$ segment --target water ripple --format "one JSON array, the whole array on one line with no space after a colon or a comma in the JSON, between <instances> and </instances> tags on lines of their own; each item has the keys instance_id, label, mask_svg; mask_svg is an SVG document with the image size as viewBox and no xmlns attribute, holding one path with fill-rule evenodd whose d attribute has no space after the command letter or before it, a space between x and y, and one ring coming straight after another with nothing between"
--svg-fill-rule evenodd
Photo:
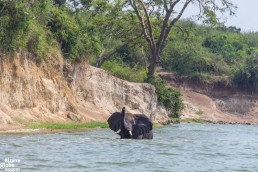
<instances>
[{"instance_id":1,"label":"water ripple","mask_svg":"<svg viewBox=\"0 0 258 172\"><path fill-rule=\"evenodd\" d=\"M203 125L187 124L173 125L162 128L158 128L154 130L154 140L133 140L121 139L108 129L99 129L82 132L74 133L37 134L29 135L1 135L0 138L0 165L7 158L17 158L21 160L21 164L14 164L23 171L60 171L64 172L99 171L105 171L114 172L118 171L129 172L133 171L154 172L169 172L174 171L191 172L200 171L204 172L217 171L225 172L230 171L258 171L258 144L257 140L258 136L258 126L230 125L215 125L207 124Z\"/></svg>"}]
</instances>

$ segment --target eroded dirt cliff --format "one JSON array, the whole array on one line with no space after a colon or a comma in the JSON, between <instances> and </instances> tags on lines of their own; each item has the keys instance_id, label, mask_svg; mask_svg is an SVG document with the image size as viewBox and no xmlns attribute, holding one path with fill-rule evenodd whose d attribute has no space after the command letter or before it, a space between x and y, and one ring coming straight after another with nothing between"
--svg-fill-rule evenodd
<instances>
[{"instance_id":1,"label":"eroded dirt cliff","mask_svg":"<svg viewBox=\"0 0 258 172\"><path fill-rule=\"evenodd\" d=\"M62 60L61 55L55 55L55 57L48 59L44 62L36 62L30 54L21 52L10 56L0 56L0 129L13 128L19 128L35 122L57 122L80 121L86 122L91 121L105 121L113 111L120 111L121 107L125 106L128 111L135 113L144 113L149 116L154 120L160 122L167 122L167 115L165 109L157 104L157 98L154 87L148 84L140 84L127 82L112 76L105 71L90 66L85 62L70 64L72 63L66 63Z\"/></svg>"},{"instance_id":2,"label":"eroded dirt cliff","mask_svg":"<svg viewBox=\"0 0 258 172\"><path fill-rule=\"evenodd\" d=\"M159 74L162 78L166 80L169 85L179 88L183 96L183 100L186 106L182 113L181 118L190 118L203 119L211 121L217 123L243 123L258 124L258 98L257 93L248 92L239 90L229 85L215 84L208 84L202 83L197 80L186 78L188 77L177 76L164 70L160 70Z\"/></svg>"}]
</instances>

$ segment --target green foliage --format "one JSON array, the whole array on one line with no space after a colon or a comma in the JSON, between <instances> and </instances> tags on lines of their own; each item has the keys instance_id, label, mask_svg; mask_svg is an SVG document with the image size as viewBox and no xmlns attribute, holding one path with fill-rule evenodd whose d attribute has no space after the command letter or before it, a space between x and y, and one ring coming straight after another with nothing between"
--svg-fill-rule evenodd
<instances>
[{"instance_id":1,"label":"green foliage","mask_svg":"<svg viewBox=\"0 0 258 172\"><path fill-rule=\"evenodd\" d=\"M199 109L194 113L198 115L203 115L204 112L200 109Z\"/></svg>"},{"instance_id":2,"label":"green foliage","mask_svg":"<svg viewBox=\"0 0 258 172\"><path fill-rule=\"evenodd\" d=\"M143 32L136 14L128 5L127 1L121 0L114 1L110 0L44 0L30 1L32 0L6 1L1 0L0 5L0 53L11 53L22 50L30 52L38 59L43 59L49 56L55 51L62 51L64 57L69 59L78 60L84 57L92 57L92 61L96 62L101 53L109 57L103 68L109 71L113 74L123 79L136 82L143 82L146 78L146 73L145 68L151 61L152 52L143 36ZM232 82L239 87L246 89L256 90L257 86L257 73L256 68L258 49L258 33L241 33L241 29L234 27L227 27L223 26L215 27L209 27L204 25L200 25L188 20L177 21L172 28L171 33L165 42L167 45L157 62L161 62L162 67L182 75L186 75L199 78L206 82L213 81L215 77L219 81L227 82L230 77ZM217 19L213 9L222 12L233 12L234 6L227 0L222 4L219 3L215 4L211 1L206 0L199 3L203 13L201 19L209 24L218 25ZM155 41L160 36L162 21L164 18L164 1L155 1L150 1L150 7L156 6L146 10L153 10L150 16L150 20ZM153 81L157 87L163 87L165 90L160 89L160 95L159 99L167 108L176 107L168 97L181 97L174 93L170 89L159 85L160 81ZM142 8L138 9L142 12Z\"/></svg>"},{"instance_id":3,"label":"green foliage","mask_svg":"<svg viewBox=\"0 0 258 172\"><path fill-rule=\"evenodd\" d=\"M214 71L214 67L212 61L212 55L207 52L208 51L202 50L202 46L194 45L195 46L188 45L182 41L176 41L168 44L166 53L164 53L164 57L162 61L162 66L171 71L175 71L180 74L188 75L192 75L195 73L210 72Z\"/></svg>"},{"instance_id":4,"label":"green foliage","mask_svg":"<svg viewBox=\"0 0 258 172\"><path fill-rule=\"evenodd\" d=\"M31 53L35 55L38 59L42 59L48 57L51 52L55 50L54 49L58 47L57 43L52 39L51 34L50 32L46 32L43 28L35 24L34 26L32 21L31 31L30 36L28 41L27 43L27 47L24 47Z\"/></svg>"},{"instance_id":5,"label":"green foliage","mask_svg":"<svg viewBox=\"0 0 258 172\"><path fill-rule=\"evenodd\" d=\"M248 47L251 48L256 48L257 50L258 44L258 33L256 32L248 32L250 33L246 33L243 35L245 39L247 42Z\"/></svg>"},{"instance_id":6,"label":"green foliage","mask_svg":"<svg viewBox=\"0 0 258 172\"><path fill-rule=\"evenodd\" d=\"M257 91L258 85L258 55L256 55L247 59L245 64L241 65L240 65L234 70L233 81L236 86L242 89L252 91Z\"/></svg>"},{"instance_id":7,"label":"green foliage","mask_svg":"<svg viewBox=\"0 0 258 172\"><path fill-rule=\"evenodd\" d=\"M143 82L146 78L146 71L141 67L137 65L131 66L131 67L125 63L119 62L115 60L109 60L111 61L106 61L102 66L102 68L112 73L112 75L113 75L122 79L127 80L133 82Z\"/></svg>"},{"instance_id":8,"label":"green foliage","mask_svg":"<svg viewBox=\"0 0 258 172\"><path fill-rule=\"evenodd\" d=\"M239 28L233 27L224 27L212 28L207 26L199 25L187 20L184 20L179 22L180 29L174 29L168 42L165 50L163 54L162 67L179 74L199 78L201 81L210 83L215 82L233 83L239 87L254 90L256 80L255 61L253 60L258 52L258 33L241 33Z\"/></svg>"},{"instance_id":9,"label":"green foliage","mask_svg":"<svg viewBox=\"0 0 258 172\"><path fill-rule=\"evenodd\" d=\"M18 50L19 47L25 47L28 40L28 38L26 34L28 32L29 28L28 28L31 17L29 12L30 10L24 3L11 1L1 1L0 4L1 13L0 22L0 40L2 44L0 45L1 50L5 50L5 52L12 52Z\"/></svg>"},{"instance_id":10,"label":"green foliage","mask_svg":"<svg viewBox=\"0 0 258 172\"><path fill-rule=\"evenodd\" d=\"M50 30L53 34L56 39L59 43L62 51L65 57L73 59L77 59L81 57L86 54L98 54L101 48L100 41L97 35L97 31L96 31L95 27L90 24L88 24L79 16L73 15L69 10L64 7L59 7L61 8L53 8L51 11L51 18L49 22L48 21L48 26Z\"/></svg>"},{"instance_id":11,"label":"green foliage","mask_svg":"<svg viewBox=\"0 0 258 172\"><path fill-rule=\"evenodd\" d=\"M241 40L241 36L240 34L236 35L233 34L229 35L232 37L229 37L225 35L220 34L220 35L207 36L203 43L203 46L210 49L211 52L217 55L222 55L223 58L225 62L226 62L229 64L233 64L240 60L245 54L245 51L243 51L245 42Z\"/></svg>"},{"instance_id":12,"label":"green foliage","mask_svg":"<svg viewBox=\"0 0 258 172\"><path fill-rule=\"evenodd\" d=\"M188 118L186 119L180 119L180 122L183 123L202 123L200 124L207 123L211 123L211 121L202 119L197 119L193 118L195 119Z\"/></svg>"},{"instance_id":13,"label":"green foliage","mask_svg":"<svg viewBox=\"0 0 258 172\"><path fill-rule=\"evenodd\" d=\"M1 13L0 22L0 41L5 43L0 45L0 51L6 53L11 53L22 49L31 52L39 59L44 58L50 55L52 51L58 51L59 46L66 58L78 59L90 53L93 54L98 54L102 46L95 28L92 24L83 20L80 14L76 14L70 9L64 5L65 1L64 0L60 1L46 0L30 1L32 0L23 0L19 1L1 1L0 4Z\"/></svg>"},{"instance_id":14,"label":"green foliage","mask_svg":"<svg viewBox=\"0 0 258 172\"><path fill-rule=\"evenodd\" d=\"M169 116L172 117L178 118L179 116L180 111L183 110L184 106L184 105L181 98L181 94L179 90L176 90L166 86L166 85L165 81L158 77L154 78L149 78L147 81L155 86L157 95L158 95L158 101L164 105L166 109L169 113Z\"/></svg>"},{"instance_id":15,"label":"green foliage","mask_svg":"<svg viewBox=\"0 0 258 172\"><path fill-rule=\"evenodd\" d=\"M88 4L83 7L89 9L85 12L83 12L84 16L87 20L93 21L94 25L97 29L99 34L98 35L103 45L104 45L100 56L92 56L90 60L92 65L96 65L100 67L103 61L113 59L114 56L119 56L123 59L128 56L135 52L134 48L139 49L138 47L142 46L143 39L141 36L141 31L138 26L138 21L137 17L128 11L126 13L125 9L126 4L124 0L108 1L110 0L93 0L90 4L90 9ZM141 60L141 57L137 56L138 60Z\"/></svg>"},{"instance_id":16,"label":"green foliage","mask_svg":"<svg viewBox=\"0 0 258 172\"><path fill-rule=\"evenodd\" d=\"M196 24L191 21L186 20L184 21L180 21L179 24L181 29L175 29L172 31L173 35L171 35L171 39L168 41L166 49L164 50L162 62L162 67L171 71L177 72L179 74L192 76L197 74L204 73L210 73L214 72L223 71L224 69L222 65L217 65L221 60L215 59L214 54L210 53L208 49L202 46L202 42L203 40L202 36L206 34L208 30Z\"/></svg>"},{"instance_id":17,"label":"green foliage","mask_svg":"<svg viewBox=\"0 0 258 172\"><path fill-rule=\"evenodd\" d=\"M200 124L207 123L211 123L211 121L203 119L191 118L183 118L185 119L177 118L171 118L171 123L177 124L178 123L196 123Z\"/></svg>"},{"instance_id":18,"label":"green foliage","mask_svg":"<svg viewBox=\"0 0 258 172\"><path fill-rule=\"evenodd\" d=\"M37 1L33 2L28 0L21 1L1 1L0 4L1 9L0 28L0 41L6 43L0 45L0 51L6 53L11 53L23 49L27 50L32 53L38 58L42 58L47 56L51 51L55 47L57 47L50 32L46 28L45 26L49 12L48 8L54 8L53 4L51 0L41 1Z\"/></svg>"},{"instance_id":19,"label":"green foliage","mask_svg":"<svg viewBox=\"0 0 258 172\"><path fill-rule=\"evenodd\" d=\"M176 124L180 123L180 118L171 118L170 123Z\"/></svg>"}]
</instances>

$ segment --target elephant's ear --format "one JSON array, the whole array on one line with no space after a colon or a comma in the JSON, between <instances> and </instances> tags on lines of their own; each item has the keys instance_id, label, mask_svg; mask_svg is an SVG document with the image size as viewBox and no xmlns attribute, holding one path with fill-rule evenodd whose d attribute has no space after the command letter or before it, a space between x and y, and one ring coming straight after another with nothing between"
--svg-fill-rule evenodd
<instances>
[{"instance_id":1,"label":"elephant's ear","mask_svg":"<svg viewBox=\"0 0 258 172\"><path fill-rule=\"evenodd\" d=\"M141 136L143 136L151 132L152 130L152 125L153 125L149 118L142 114L136 115L135 116L135 124L134 124L132 132L133 138L137 138Z\"/></svg>"},{"instance_id":2,"label":"elephant's ear","mask_svg":"<svg viewBox=\"0 0 258 172\"><path fill-rule=\"evenodd\" d=\"M121 126L120 122L121 123L122 114L120 112L116 112L114 113L109 117L107 121L109 125L109 128L115 132L118 132L120 130Z\"/></svg>"}]
</instances>

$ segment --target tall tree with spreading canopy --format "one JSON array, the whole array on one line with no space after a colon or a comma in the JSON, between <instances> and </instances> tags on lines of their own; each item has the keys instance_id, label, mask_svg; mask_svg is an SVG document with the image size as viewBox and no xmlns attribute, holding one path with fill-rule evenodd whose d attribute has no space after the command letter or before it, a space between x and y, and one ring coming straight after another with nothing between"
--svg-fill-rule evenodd
<instances>
[{"instance_id":1,"label":"tall tree with spreading canopy","mask_svg":"<svg viewBox=\"0 0 258 172\"><path fill-rule=\"evenodd\" d=\"M128 0L129 6L128 10L134 12L138 19L145 39L147 42L150 49L151 55L148 68L148 76L154 77L155 72L158 64L161 58L161 55L165 47L168 40L171 29L175 26L176 22L180 19L185 11L190 5L199 7L199 14L197 15L198 19L199 19L206 23L213 24L218 24L220 20L218 17L218 13L229 13L230 15L234 15L234 11L236 8L233 3L229 0Z\"/></svg>"}]
</instances>

